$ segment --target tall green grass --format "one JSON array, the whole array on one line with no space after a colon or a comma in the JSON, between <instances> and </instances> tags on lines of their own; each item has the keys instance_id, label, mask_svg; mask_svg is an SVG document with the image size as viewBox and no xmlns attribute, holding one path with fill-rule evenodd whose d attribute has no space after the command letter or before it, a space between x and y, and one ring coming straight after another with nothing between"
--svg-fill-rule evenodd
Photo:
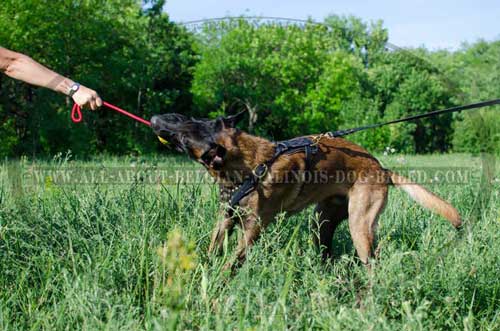
<instances>
[{"instance_id":1,"label":"tall green grass","mask_svg":"<svg viewBox=\"0 0 500 331\"><path fill-rule=\"evenodd\" d=\"M310 227L316 220L311 209L292 217L279 216L251 251L244 266L234 276L222 271L222 267L230 258L235 238L226 243L229 251L219 258L206 255L211 228L219 215L216 189L208 184L174 185L169 181L146 185L140 181L123 185L56 185L48 177L41 185L27 186L24 174L35 165L49 165L55 168L85 166L108 168L119 166L136 168L167 167L193 167L193 163L183 158L166 158L135 160L128 158L104 158L89 162L77 162L59 156L51 161L35 163L26 160L4 163L0 171L0 328L6 330L136 330L140 329L235 330L500 330L500 204L499 183L494 181L491 193L478 205L478 192L485 189L476 181L459 185L443 184L431 185L430 189L452 202L466 218L466 226L458 232L442 219L416 206L404 193L392 188L388 205L379 222L378 239L382 252L370 272L357 262L346 224L338 229L334 239L336 260L324 265L313 243ZM481 160L463 155L419 157L386 156L381 159L387 167L404 164L414 166L472 166L480 173Z\"/></svg>"}]
</instances>

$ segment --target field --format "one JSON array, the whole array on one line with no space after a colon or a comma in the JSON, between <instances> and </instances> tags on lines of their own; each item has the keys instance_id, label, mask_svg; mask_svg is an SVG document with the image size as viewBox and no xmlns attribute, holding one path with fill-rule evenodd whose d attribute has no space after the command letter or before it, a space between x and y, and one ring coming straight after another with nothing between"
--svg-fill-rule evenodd
<instances>
[{"instance_id":1,"label":"field","mask_svg":"<svg viewBox=\"0 0 500 331\"><path fill-rule=\"evenodd\" d=\"M482 158L463 155L419 156L379 156L386 167L462 167L475 175L460 183L435 179L427 187L452 202L466 219L464 228L457 232L447 222L417 206L403 192L391 189L389 203L379 222L380 256L370 273L357 262L345 222L334 237L336 259L331 264L322 264L309 229L316 219L311 209L289 218L279 217L250 252L247 263L233 276L221 269L231 256L234 238L227 243L228 251L221 257L206 256L210 231L219 214L216 187L195 179L183 184L169 177L150 181L146 173L162 169L166 172L196 170L198 166L182 157L164 157L140 159L129 157L76 161L61 155L52 160L34 163L25 159L3 163L0 172L0 330L142 330L225 330L500 330L500 218L499 167L497 163L490 186L480 180ZM71 178L77 178L80 183L62 182L52 174L36 174L37 169L76 170ZM110 182L89 177L94 170L117 174ZM128 181L119 172L144 170L138 178Z\"/></svg>"}]
</instances>

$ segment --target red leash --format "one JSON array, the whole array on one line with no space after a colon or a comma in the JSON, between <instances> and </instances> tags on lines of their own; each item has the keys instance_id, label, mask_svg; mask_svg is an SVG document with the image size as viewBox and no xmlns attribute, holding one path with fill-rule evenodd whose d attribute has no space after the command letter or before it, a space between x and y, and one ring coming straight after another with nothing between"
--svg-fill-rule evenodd
<instances>
[{"instance_id":1,"label":"red leash","mask_svg":"<svg viewBox=\"0 0 500 331\"><path fill-rule=\"evenodd\" d=\"M140 117L126 111L118 107L103 101L103 105L122 114L131 118L148 126L152 126L151 125L150 121L148 121ZM82 115L81 108L76 102L73 106L71 113L71 118L74 123L78 123L82 121L83 117Z\"/></svg>"}]
</instances>

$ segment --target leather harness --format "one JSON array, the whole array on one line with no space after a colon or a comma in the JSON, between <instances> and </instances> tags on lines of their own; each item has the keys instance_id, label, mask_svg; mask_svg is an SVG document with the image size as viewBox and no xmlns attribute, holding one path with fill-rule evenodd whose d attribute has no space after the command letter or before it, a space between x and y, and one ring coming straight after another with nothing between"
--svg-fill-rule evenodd
<instances>
[{"instance_id":1,"label":"leather harness","mask_svg":"<svg viewBox=\"0 0 500 331\"><path fill-rule=\"evenodd\" d=\"M318 144L323 135L320 135L314 138L301 137L275 143L275 151L273 156L267 161L258 165L252 172L252 174L245 179L241 185L232 196L229 204L231 208L230 211L234 209L244 197L255 191L259 183L267 174L273 163L282 155L290 155L302 152L306 153L305 154L306 169L310 169L312 161L312 156L316 154L318 150Z\"/></svg>"}]
</instances>

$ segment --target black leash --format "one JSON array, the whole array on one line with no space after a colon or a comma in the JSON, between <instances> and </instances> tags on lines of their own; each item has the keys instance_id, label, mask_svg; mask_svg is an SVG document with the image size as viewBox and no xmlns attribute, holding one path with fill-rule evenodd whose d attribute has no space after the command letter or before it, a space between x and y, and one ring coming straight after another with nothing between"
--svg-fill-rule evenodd
<instances>
[{"instance_id":1,"label":"black leash","mask_svg":"<svg viewBox=\"0 0 500 331\"><path fill-rule=\"evenodd\" d=\"M485 101L466 105L453 107L442 110L438 110L425 113L400 119L390 121L382 123L368 125L344 130L340 130L326 133L329 137L340 137L364 130L376 128L391 124L410 121L433 116L442 114L447 113L457 112L465 110L474 109L495 105L500 104L500 99L495 99L493 100Z\"/></svg>"},{"instance_id":2,"label":"black leash","mask_svg":"<svg viewBox=\"0 0 500 331\"><path fill-rule=\"evenodd\" d=\"M318 150L317 144L323 135L319 135L315 140L307 137L301 137L275 143L276 145L275 152L272 158L266 162L258 165L253 171L251 175L247 177L234 193L231 198L229 204L230 208L228 213L232 216L234 210L242 199L251 193L255 191L259 183L267 174L269 169L277 158L284 154L292 154L301 152L305 152L306 164L306 168L310 168L312 155L316 154ZM364 130L375 128L391 124L415 120L447 113L457 112L470 109L475 109L500 104L500 99L486 101L462 106L454 107L442 110L438 110L404 118L376 124L369 125L343 130L325 133L324 135L334 138L340 137Z\"/></svg>"}]
</instances>

